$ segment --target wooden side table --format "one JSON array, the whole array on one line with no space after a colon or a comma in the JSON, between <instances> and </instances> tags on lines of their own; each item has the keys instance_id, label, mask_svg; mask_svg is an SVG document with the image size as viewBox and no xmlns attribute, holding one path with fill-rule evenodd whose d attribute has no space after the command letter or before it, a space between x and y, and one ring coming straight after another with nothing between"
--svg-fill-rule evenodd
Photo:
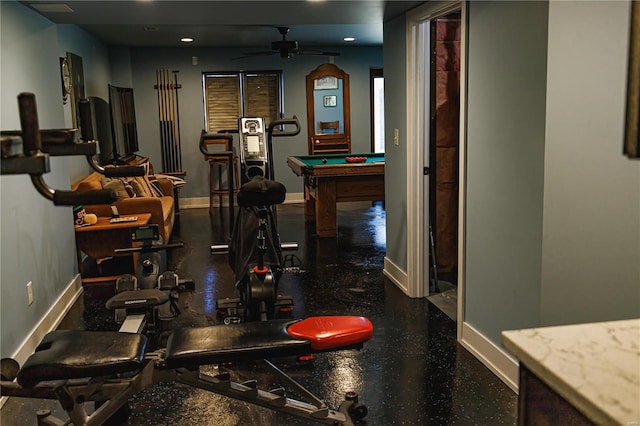
<instances>
[{"instance_id":1,"label":"wooden side table","mask_svg":"<svg viewBox=\"0 0 640 426\"><path fill-rule=\"evenodd\" d=\"M97 259L119 256L133 256L133 263L134 267L133 274L137 273L136 267L138 258L138 253L121 254L115 253L114 249L128 248L136 246L131 241L130 228L148 224L151 218L151 213L136 214L137 221L128 222L110 223L110 217L99 217L97 223L89 226L76 226L75 231L78 264L78 268L84 283L86 278L83 269L82 254L83 252L92 258ZM96 278L91 278L86 280L96 281ZM106 277L99 277L103 281Z\"/></svg>"}]
</instances>

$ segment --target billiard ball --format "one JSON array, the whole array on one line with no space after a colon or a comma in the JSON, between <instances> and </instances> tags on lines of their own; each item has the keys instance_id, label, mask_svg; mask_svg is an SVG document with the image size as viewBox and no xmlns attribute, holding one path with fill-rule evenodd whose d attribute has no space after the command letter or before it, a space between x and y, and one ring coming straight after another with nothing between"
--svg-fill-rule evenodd
<instances>
[{"instance_id":1,"label":"billiard ball","mask_svg":"<svg viewBox=\"0 0 640 426\"><path fill-rule=\"evenodd\" d=\"M327 159L325 158L323 158L322 161L323 164L326 164L327 163Z\"/></svg>"}]
</instances>

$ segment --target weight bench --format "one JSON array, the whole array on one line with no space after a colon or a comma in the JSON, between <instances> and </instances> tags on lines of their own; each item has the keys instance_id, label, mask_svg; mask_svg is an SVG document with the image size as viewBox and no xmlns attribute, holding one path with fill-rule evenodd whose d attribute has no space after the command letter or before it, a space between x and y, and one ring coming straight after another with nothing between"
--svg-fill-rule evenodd
<instances>
[{"instance_id":1,"label":"weight bench","mask_svg":"<svg viewBox=\"0 0 640 426\"><path fill-rule=\"evenodd\" d=\"M358 402L356 393L348 392L338 411L330 410L325 403L292 379L265 358L288 356L349 349L359 349L372 336L373 326L367 318L355 316L321 316L298 320L281 320L177 329L170 334L166 349L155 352L147 352L145 335L107 331L61 330L48 333L22 367L18 369L17 363L9 359L2 359L2 396L53 399L57 399L75 425L101 425L124 407L131 396L144 388L169 379L271 409L327 424L338 425L362 424L368 410ZM268 391L258 389L256 380L238 383L231 380L229 373L218 368L218 374L212 375L201 372L199 366L260 359L279 376L280 380L308 401L289 399L284 388ZM38 413L38 425L64 424L49 413ZM94 401L97 409L89 415L84 403Z\"/></svg>"}]
</instances>

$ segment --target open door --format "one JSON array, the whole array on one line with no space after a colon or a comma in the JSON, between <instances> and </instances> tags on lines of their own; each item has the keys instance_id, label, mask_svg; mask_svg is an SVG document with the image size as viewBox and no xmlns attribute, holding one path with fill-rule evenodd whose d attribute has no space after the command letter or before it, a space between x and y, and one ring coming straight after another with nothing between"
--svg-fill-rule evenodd
<instances>
[{"instance_id":1,"label":"open door","mask_svg":"<svg viewBox=\"0 0 640 426\"><path fill-rule=\"evenodd\" d=\"M458 189L460 117L460 43L461 12L457 11L434 19L430 25L431 43L431 56L430 127L428 166L430 173L428 197L429 201L429 222L431 229L429 240L429 260L432 265L435 259L435 270L431 270L429 295L451 290L456 286L458 250L457 244L458 236Z\"/></svg>"}]
</instances>

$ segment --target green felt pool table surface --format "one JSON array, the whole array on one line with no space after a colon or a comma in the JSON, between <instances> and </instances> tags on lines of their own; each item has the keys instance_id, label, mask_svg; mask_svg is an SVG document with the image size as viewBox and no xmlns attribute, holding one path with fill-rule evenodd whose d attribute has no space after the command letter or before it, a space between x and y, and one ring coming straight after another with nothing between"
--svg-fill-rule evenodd
<instances>
[{"instance_id":1,"label":"green felt pool table surface","mask_svg":"<svg viewBox=\"0 0 640 426\"><path fill-rule=\"evenodd\" d=\"M288 157L287 162L291 169L299 176L336 176L349 175L372 174L384 174L384 153L365 153L363 154L335 154L294 156ZM366 161L355 163L347 162L346 157L366 157Z\"/></svg>"},{"instance_id":2,"label":"green felt pool table surface","mask_svg":"<svg viewBox=\"0 0 640 426\"><path fill-rule=\"evenodd\" d=\"M376 163L384 162L384 153L368 153L366 154L337 154L317 155L297 156L295 157L306 165L312 167L317 166L328 165L351 164ZM347 157L366 157L366 161L362 163L348 163L346 160Z\"/></svg>"}]
</instances>

